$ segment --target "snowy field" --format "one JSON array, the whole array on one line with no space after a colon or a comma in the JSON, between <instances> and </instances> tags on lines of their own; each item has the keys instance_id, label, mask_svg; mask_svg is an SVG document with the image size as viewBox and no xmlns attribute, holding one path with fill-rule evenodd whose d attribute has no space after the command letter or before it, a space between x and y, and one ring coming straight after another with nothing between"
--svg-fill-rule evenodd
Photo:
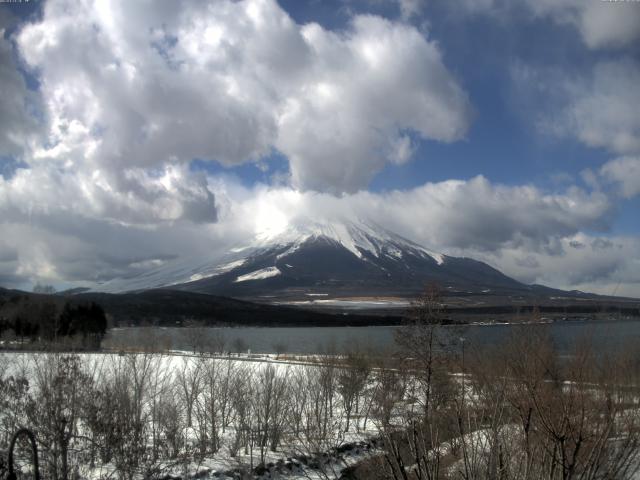
<instances>
[{"instance_id":1,"label":"snowy field","mask_svg":"<svg viewBox=\"0 0 640 480\"><path fill-rule=\"evenodd\" d=\"M0 451L6 447L12 432L25 425L38 435L43 478L117 479L339 479L348 467L365 469L357 478L392 478L403 470L410 480L432 474L434 479L495 478L499 469L509 478L526 478L516 473L525 468L541 472L557 461L549 457L556 438L566 434L568 450L576 435L587 455L579 460L603 474L592 478L639 479L640 403L635 377L614 376L625 370L617 368L607 375L607 383L564 381L557 383L549 380L529 357L532 352L523 347L510 362L497 364L469 357L465 375L437 368L425 378L425 371L411 370L363 356L209 355L177 351L169 353L96 353L92 354L0 353ZM526 364L523 378L515 377L517 370ZM529 411L530 420L520 414Z\"/></svg>"},{"instance_id":2,"label":"snowy field","mask_svg":"<svg viewBox=\"0 0 640 480\"><path fill-rule=\"evenodd\" d=\"M81 478L112 478L132 469L142 476L150 474L187 478L242 478L251 470L254 478L337 478L345 467L378 452L375 446L377 433L372 402L353 398L358 392L340 394L340 374L337 368L318 367L312 361L279 361L275 355L213 358L174 352L170 354L79 354L77 364L67 365L64 359L70 357L51 354L0 353L1 378L6 380L11 377L29 379L29 387L10 409L4 403L0 421L5 430L0 433L0 442L6 446L9 433L19 425L29 425L37 432L47 429L55 430L56 419L30 405L26 397L33 394L33 402L42 402L45 409L51 405L43 396L51 395L51 403L61 400L58 394L72 390L75 396L68 397L63 409L72 415L75 426L69 436L69 462ZM99 418L92 418L86 403L94 401L99 405L93 416L102 416L130 435L144 437L145 446L127 445L114 457L86 454L100 442L110 445ZM44 444L52 432L47 432L38 439ZM133 450L129 456L139 455L140 459L127 458L126 448ZM345 413L344 403L345 394L350 414ZM62 392L50 391L57 384Z\"/></svg>"}]
</instances>

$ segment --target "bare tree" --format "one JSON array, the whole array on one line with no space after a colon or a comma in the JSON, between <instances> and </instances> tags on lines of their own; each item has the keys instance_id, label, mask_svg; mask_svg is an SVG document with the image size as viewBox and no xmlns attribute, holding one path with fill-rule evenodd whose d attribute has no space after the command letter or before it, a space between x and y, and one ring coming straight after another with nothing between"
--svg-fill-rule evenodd
<instances>
[{"instance_id":1,"label":"bare tree","mask_svg":"<svg viewBox=\"0 0 640 480\"><path fill-rule=\"evenodd\" d=\"M242 338L238 337L233 340L232 345L233 350L239 355L240 354L248 351L248 345L246 341Z\"/></svg>"},{"instance_id":2,"label":"bare tree","mask_svg":"<svg viewBox=\"0 0 640 480\"><path fill-rule=\"evenodd\" d=\"M239 368L230 385L230 398L235 420L235 434L232 442L229 447L230 455L234 458L241 447L245 447L245 453L249 453L252 425L253 413L252 409L253 403L253 385L249 378L249 370L244 366Z\"/></svg>"},{"instance_id":3,"label":"bare tree","mask_svg":"<svg viewBox=\"0 0 640 480\"><path fill-rule=\"evenodd\" d=\"M184 328L183 334L186 342L189 347L194 354L202 353L206 351L208 343L207 333L207 329L200 327L192 326Z\"/></svg>"},{"instance_id":4,"label":"bare tree","mask_svg":"<svg viewBox=\"0 0 640 480\"><path fill-rule=\"evenodd\" d=\"M118 362L109 381L103 385L104 396L108 401L109 408L105 410L109 413L110 417L106 423L106 439L112 454L112 460L119 477L124 480L132 480L145 465L148 457L146 446L146 439L148 431L147 415L144 409L144 390L146 386L146 379L144 373L144 361L139 361L135 355L128 355L123 362Z\"/></svg>"},{"instance_id":5,"label":"bare tree","mask_svg":"<svg viewBox=\"0 0 640 480\"><path fill-rule=\"evenodd\" d=\"M206 339L206 350L210 353L214 353L221 354L225 351L225 347L227 343L224 333L218 329L210 329L205 329Z\"/></svg>"},{"instance_id":6,"label":"bare tree","mask_svg":"<svg viewBox=\"0 0 640 480\"><path fill-rule=\"evenodd\" d=\"M185 427L185 421L182 408L177 400L175 393L170 391L158 401L156 414L155 427L160 436L159 445L159 449L165 458L172 459L176 459L184 449L185 445L183 432Z\"/></svg>"},{"instance_id":7,"label":"bare tree","mask_svg":"<svg viewBox=\"0 0 640 480\"><path fill-rule=\"evenodd\" d=\"M291 426L294 438L299 438L303 424L308 401L309 401L309 387L308 382L309 374L308 370L315 367L303 366L294 370L290 376L291 392L290 401Z\"/></svg>"},{"instance_id":8,"label":"bare tree","mask_svg":"<svg viewBox=\"0 0 640 480\"><path fill-rule=\"evenodd\" d=\"M443 368L443 357L442 352L445 345L445 335L441 328L444 319L442 299L439 287L435 284L428 284L418 298L412 302L409 314L409 322L397 331L396 340L400 347L407 368L414 372L417 385L421 389L418 399L422 404L425 417L429 415L433 407L435 386L436 382L445 382L446 373Z\"/></svg>"},{"instance_id":9,"label":"bare tree","mask_svg":"<svg viewBox=\"0 0 640 480\"><path fill-rule=\"evenodd\" d=\"M124 480L160 478L169 466L183 466L183 476L191 466L216 452L228 450L246 473L266 462L269 450L293 451L305 456L313 477L336 478L346 465L338 453L359 412L366 420L370 415L386 451L372 460L364 478L387 478L407 480L471 479L486 480L574 480L632 479L640 466L640 364L637 345L614 351L597 351L589 338L574 343L568 355L559 355L550 337L548 327L537 325L513 328L513 335L497 349L469 352L461 376L457 357L440 348L439 339L432 344L430 378L416 353L427 349L413 344L414 352L373 358L357 351L341 356L333 354L319 357L323 363L291 367L201 356L169 358L149 353L101 357L58 354L0 357L0 448L16 427L26 424L38 432L45 476L54 479L116 476ZM101 472L83 470L86 466L104 468ZM197 445L190 443L194 433Z\"/></svg>"},{"instance_id":10,"label":"bare tree","mask_svg":"<svg viewBox=\"0 0 640 480\"><path fill-rule=\"evenodd\" d=\"M288 418L288 369L281 373L273 364L268 364L257 372L255 380L256 384L253 409L256 419L256 429L257 441L260 452L260 463L263 465L267 449L275 451L281 439L285 423Z\"/></svg>"},{"instance_id":11,"label":"bare tree","mask_svg":"<svg viewBox=\"0 0 640 480\"><path fill-rule=\"evenodd\" d=\"M231 377L233 373L231 362L209 359L203 360L201 369L203 386L201 400L202 420L211 449L214 453L220 449L220 438L221 434L225 429L225 422L228 422L230 403L230 383L233 381Z\"/></svg>"},{"instance_id":12,"label":"bare tree","mask_svg":"<svg viewBox=\"0 0 640 480\"><path fill-rule=\"evenodd\" d=\"M513 336L499 352L492 354L485 352L474 360L469 385L471 395L457 397L458 438L461 458L455 471L456 478L507 479L589 479L630 478L638 468L640 439L640 412L637 394L633 393L637 387L636 369L625 356L596 354L590 341L578 342L568 357L560 359L552 344L546 327L530 326L515 330Z\"/></svg>"},{"instance_id":13,"label":"bare tree","mask_svg":"<svg viewBox=\"0 0 640 480\"><path fill-rule=\"evenodd\" d=\"M336 373L328 370L336 370L332 364L306 367L303 374L296 383L296 389L302 388L305 394L296 401L304 401L301 425L296 436L295 449L298 453L309 459L308 466L314 470L314 477L329 478L336 478L340 475L340 471L346 466L339 456L335 454L339 446L343 444L345 432L343 415L332 415L328 396L335 394L334 382L328 382L328 378Z\"/></svg>"},{"instance_id":14,"label":"bare tree","mask_svg":"<svg viewBox=\"0 0 640 480\"><path fill-rule=\"evenodd\" d=\"M171 410L175 402L166 400L177 392L173 383L173 376L171 371L163 360L162 356L158 355L153 357L149 370L148 408L150 417L150 427L152 454L154 461L159 459L159 452L161 444L161 434L159 417L165 415L165 420L170 417Z\"/></svg>"},{"instance_id":15,"label":"bare tree","mask_svg":"<svg viewBox=\"0 0 640 480\"><path fill-rule=\"evenodd\" d=\"M329 397L335 395L334 383L328 381L328 377L332 376L333 366L321 365L316 367L308 367L306 378L306 403L301 432L299 439L300 443L306 452L316 455L321 452L325 452L340 445L344 436L343 416L334 416L331 411L331 401Z\"/></svg>"},{"instance_id":16,"label":"bare tree","mask_svg":"<svg viewBox=\"0 0 640 480\"><path fill-rule=\"evenodd\" d=\"M453 390L448 370L451 365L448 352L450 340L442 327L445 319L440 291L436 284L426 285L424 292L411 304L408 323L397 331L396 342L400 348L399 357L400 363L380 366L372 396L375 416L387 449L385 461L387 477L397 479L437 479L442 474L441 463L443 452L441 443L453 434L456 416L451 408L457 395L462 392Z\"/></svg>"},{"instance_id":17,"label":"bare tree","mask_svg":"<svg viewBox=\"0 0 640 480\"><path fill-rule=\"evenodd\" d=\"M350 423L353 412L358 412L358 407L359 399L365 387L371 371L370 361L367 356L357 352L350 352L344 360L344 365L339 371L337 377L338 391L342 398L342 404L346 418L345 431L349 430Z\"/></svg>"},{"instance_id":18,"label":"bare tree","mask_svg":"<svg viewBox=\"0 0 640 480\"><path fill-rule=\"evenodd\" d=\"M202 378L201 363L195 361L189 357L183 356L176 378L179 392L182 399L186 415L186 423L189 428L193 426L193 411L196 400L201 391L202 383Z\"/></svg>"},{"instance_id":19,"label":"bare tree","mask_svg":"<svg viewBox=\"0 0 640 480\"><path fill-rule=\"evenodd\" d=\"M6 355L0 355L0 450L7 450L10 439L14 432L23 425L27 407L30 396L30 385L26 373L18 371L16 363L12 356Z\"/></svg>"},{"instance_id":20,"label":"bare tree","mask_svg":"<svg viewBox=\"0 0 640 480\"><path fill-rule=\"evenodd\" d=\"M26 410L29 421L38 432L38 438L43 455L44 467L47 476L56 480L67 480L71 475L70 454L77 439L77 430L82 404L86 401L90 386L90 378L83 371L79 356L73 355L51 354L42 357L38 356L34 358L34 381L37 395L30 398Z\"/></svg>"}]
</instances>

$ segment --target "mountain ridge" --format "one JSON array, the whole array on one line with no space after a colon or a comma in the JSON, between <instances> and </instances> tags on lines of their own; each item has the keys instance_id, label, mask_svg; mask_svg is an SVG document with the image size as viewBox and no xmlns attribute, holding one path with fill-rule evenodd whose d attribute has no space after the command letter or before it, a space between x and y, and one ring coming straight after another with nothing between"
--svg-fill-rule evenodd
<instances>
[{"instance_id":1,"label":"mountain ridge","mask_svg":"<svg viewBox=\"0 0 640 480\"><path fill-rule=\"evenodd\" d=\"M446 297L460 299L457 306L489 304L520 304L525 297L539 304L564 298L584 300L598 295L575 291L565 291L541 285L526 285L508 276L486 263L468 257L456 257L435 252L374 223L362 219L333 221L303 218L274 228L270 227L258 232L250 242L236 247L221 255L201 255L177 260L132 278L113 280L92 288L93 292L116 293L140 292L155 289L168 289L245 299L262 303L284 303L322 305L330 299L349 298L397 297L405 299L415 297L429 282L439 285Z\"/></svg>"},{"instance_id":2,"label":"mountain ridge","mask_svg":"<svg viewBox=\"0 0 640 480\"><path fill-rule=\"evenodd\" d=\"M113 293L119 293L161 288L169 288L204 293L233 296L283 296L317 294L379 295L384 294L413 295L427 283L439 283L443 288L472 290L503 289L525 292L529 287L509 277L487 264L470 258L455 257L438 253L375 224L364 220L332 222L313 219L304 219L277 230L267 230L259 233L249 244L237 247L220 256L197 257L176 261L157 269L129 279L114 280L98 286L92 290Z\"/></svg>"}]
</instances>

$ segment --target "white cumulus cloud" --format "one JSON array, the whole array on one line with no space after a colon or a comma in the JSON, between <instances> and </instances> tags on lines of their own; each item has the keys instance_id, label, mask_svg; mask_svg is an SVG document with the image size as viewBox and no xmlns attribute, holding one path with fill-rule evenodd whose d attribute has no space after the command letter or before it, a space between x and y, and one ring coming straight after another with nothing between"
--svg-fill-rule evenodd
<instances>
[{"instance_id":1,"label":"white cumulus cloud","mask_svg":"<svg viewBox=\"0 0 640 480\"><path fill-rule=\"evenodd\" d=\"M0 247L0 281L16 285L35 280L79 282L132 274L186 252L220 248L236 239L237 223L212 227L220 214L230 210L228 192L242 189L193 171L189 164L194 158L216 161L227 166L258 161L278 150L290 161L288 182L299 188L341 193L361 189L387 163L405 163L412 158L415 137L450 142L464 137L472 112L466 93L445 66L439 47L415 27L373 16L355 16L345 29L334 33L314 23L299 25L273 0L163 3L47 0L40 15L0 37L2 95L0 99L0 157L9 156L10 163L0 177L0 220L4 243ZM33 77L39 91L28 90L24 72ZM9 25L3 16L0 28Z\"/></svg>"},{"instance_id":2,"label":"white cumulus cloud","mask_svg":"<svg viewBox=\"0 0 640 480\"><path fill-rule=\"evenodd\" d=\"M640 103L640 64L629 56L617 60L596 62L587 73L581 75L556 69L521 64L517 64L511 69L518 96L531 104L525 110L528 115L532 117L541 131L562 137L567 136L575 138L589 147L604 148L616 154L637 154L640 150L640 118L637 107Z\"/></svg>"},{"instance_id":3,"label":"white cumulus cloud","mask_svg":"<svg viewBox=\"0 0 640 480\"><path fill-rule=\"evenodd\" d=\"M522 19L522 11L526 15L533 18L542 18L562 26L567 26L575 29L586 46L591 49L615 49L629 47L640 40L640 8L635 1L581 0L462 0L458 2L450 2L454 8L463 9L466 13L477 14L481 13L492 15L503 20L511 18Z\"/></svg>"},{"instance_id":4,"label":"white cumulus cloud","mask_svg":"<svg viewBox=\"0 0 640 480\"><path fill-rule=\"evenodd\" d=\"M398 142L410 131L423 138L446 142L464 138L472 113L467 95L445 66L438 46L414 27L373 16L355 16L346 30L334 33L316 24L297 25L274 0L219 1L212 4L193 1L177 5L122 2L75 2L52 0L47 2L41 19L22 28L16 39L25 62L39 74L50 127L47 141L37 155L73 165L88 164L119 176L123 170L190 161L194 158L211 159L229 166L257 160L277 149L288 157L293 181L296 187L342 192L360 189L388 162L398 161Z\"/></svg>"},{"instance_id":5,"label":"white cumulus cloud","mask_svg":"<svg viewBox=\"0 0 640 480\"><path fill-rule=\"evenodd\" d=\"M621 195L627 198L631 198L640 194L640 157L634 157L628 156L615 159L608 162L603 165L600 170L600 175L610 182L614 183L618 188Z\"/></svg>"},{"instance_id":6,"label":"white cumulus cloud","mask_svg":"<svg viewBox=\"0 0 640 480\"><path fill-rule=\"evenodd\" d=\"M39 96L28 89L23 77L19 72L12 43L7 37L6 27L10 26L13 21L3 17L0 10L0 83L2 90L0 97L0 156L21 157L31 142L39 127L35 114L39 111Z\"/></svg>"}]
</instances>

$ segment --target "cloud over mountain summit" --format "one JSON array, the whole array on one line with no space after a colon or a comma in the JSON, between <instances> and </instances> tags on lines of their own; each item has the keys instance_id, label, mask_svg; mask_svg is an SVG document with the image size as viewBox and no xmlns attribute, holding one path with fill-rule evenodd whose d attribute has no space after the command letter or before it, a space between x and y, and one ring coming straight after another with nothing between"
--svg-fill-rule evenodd
<instances>
[{"instance_id":1,"label":"cloud over mountain summit","mask_svg":"<svg viewBox=\"0 0 640 480\"><path fill-rule=\"evenodd\" d=\"M184 255L226 249L264 230L283 228L296 216L353 216L369 218L402 235L444 253L478 257L525 281L543 281L560 286L587 284L606 289L619 277L640 296L640 277L632 269L640 243L637 224L620 228L618 214L630 210L638 198L639 117L634 108L640 93L637 52L640 12L637 6L570 0L562 2L442 2L339 0L292 2L271 0L152 2L49 0L0 5L0 227L0 285L27 287L37 281L75 285L140 274ZM561 185L548 178L565 178Z\"/></svg>"}]
</instances>

